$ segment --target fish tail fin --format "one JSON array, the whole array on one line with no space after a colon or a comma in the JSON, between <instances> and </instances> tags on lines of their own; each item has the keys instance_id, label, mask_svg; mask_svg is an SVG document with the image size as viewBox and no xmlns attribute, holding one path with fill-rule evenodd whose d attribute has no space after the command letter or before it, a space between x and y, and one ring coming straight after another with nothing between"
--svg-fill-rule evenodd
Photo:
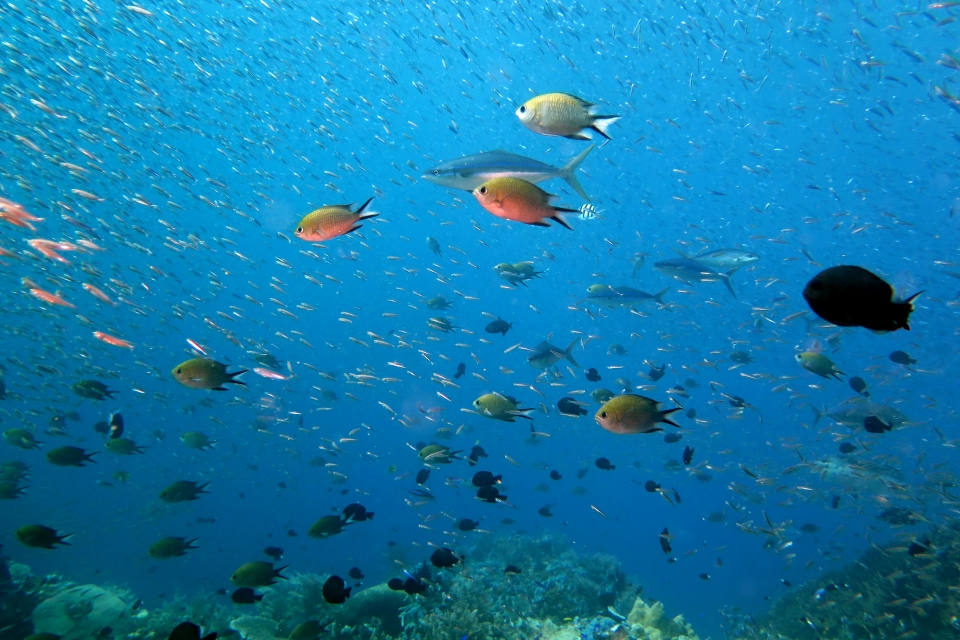
<instances>
[{"instance_id":1,"label":"fish tail fin","mask_svg":"<svg viewBox=\"0 0 960 640\"><path fill-rule=\"evenodd\" d=\"M356 211L357 214L362 214L362 213L374 198L372 197L371 197L359 207Z\"/></svg>"},{"instance_id":2,"label":"fish tail fin","mask_svg":"<svg viewBox=\"0 0 960 640\"><path fill-rule=\"evenodd\" d=\"M242 374L247 372L249 370L241 370L232 374L227 374L229 378L226 382L246 386L246 384L242 381L234 379Z\"/></svg>"},{"instance_id":3,"label":"fish tail fin","mask_svg":"<svg viewBox=\"0 0 960 640\"><path fill-rule=\"evenodd\" d=\"M563 357L564 357L574 366L578 368L582 368L581 367L572 356L572 350L580 340L579 338L575 338L563 353Z\"/></svg>"},{"instance_id":4,"label":"fish tail fin","mask_svg":"<svg viewBox=\"0 0 960 640\"><path fill-rule=\"evenodd\" d=\"M682 257L690 259L695 259L687 253L678 249L674 248L672 248L675 253L676 253Z\"/></svg>"},{"instance_id":5,"label":"fish tail fin","mask_svg":"<svg viewBox=\"0 0 960 640\"><path fill-rule=\"evenodd\" d=\"M898 311L902 312L902 320L903 326L906 330L910 330L909 321L909 316L915 309L914 304L915 300L925 291L919 291L908 298L898 305L897 306Z\"/></svg>"},{"instance_id":6,"label":"fish tail fin","mask_svg":"<svg viewBox=\"0 0 960 640\"><path fill-rule=\"evenodd\" d=\"M361 221L373 218L378 216L380 214L377 212L369 212L359 216L358 221ZM354 230L360 227L362 225L358 225Z\"/></svg>"},{"instance_id":7,"label":"fish tail fin","mask_svg":"<svg viewBox=\"0 0 960 640\"><path fill-rule=\"evenodd\" d=\"M567 223L565 219L558 215L555 215L550 218L555 221L561 225L569 230L573 230L571 226Z\"/></svg>"},{"instance_id":8,"label":"fish tail fin","mask_svg":"<svg viewBox=\"0 0 960 640\"><path fill-rule=\"evenodd\" d=\"M587 156L597 145L591 144L588 148L572 159L559 170L558 176L565 180L571 188L587 202L591 202L589 197L580 185L576 176L576 172L582 162Z\"/></svg>"},{"instance_id":9,"label":"fish tail fin","mask_svg":"<svg viewBox=\"0 0 960 640\"><path fill-rule=\"evenodd\" d=\"M671 287L667 287L662 290L654 295L653 297L659 305L663 305L665 304L662 298L663 294L664 295L670 291Z\"/></svg>"},{"instance_id":10,"label":"fish tail fin","mask_svg":"<svg viewBox=\"0 0 960 640\"><path fill-rule=\"evenodd\" d=\"M737 297L730 280L731 276L740 268L736 267L724 274L719 274L725 285L731 293L736 300L736 296Z\"/></svg>"},{"instance_id":11,"label":"fish tail fin","mask_svg":"<svg viewBox=\"0 0 960 640\"><path fill-rule=\"evenodd\" d=\"M815 406L811 404L811 408L814 414L814 426L816 426L819 422L826 414L826 408L822 411L818 410Z\"/></svg>"},{"instance_id":12,"label":"fish tail fin","mask_svg":"<svg viewBox=\"0 0 960 640\"><path fill-rule=\"evenodd\" d=\"M611 138L608 134L608 127L621 118L620 116L612 115L592 115L593 121L590 128L597 132L609 141Z\"/></svg>"}]
</instances>

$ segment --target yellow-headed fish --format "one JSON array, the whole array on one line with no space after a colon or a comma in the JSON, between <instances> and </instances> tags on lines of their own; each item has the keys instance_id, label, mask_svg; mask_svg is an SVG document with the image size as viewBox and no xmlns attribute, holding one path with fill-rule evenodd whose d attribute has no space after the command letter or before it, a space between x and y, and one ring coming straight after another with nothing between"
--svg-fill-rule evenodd
<instances>
[{"instance_id":1,"label":"yellow-headed fish","mask_svg":"<svg viewBox=\"0 0 960 640\"><path fill-rule=\"evenodd\" d=\"M548 136L558 136L580 140L592 140L584 131L592 129L607 139L611 139L607 132L608 127L620 117L616 115L600 115L595 112L595 106L576 96L564 93L549 93L532 98L517 109L516 115L529 130Z\"/></svg>"},{"instance_id":2,"label":"yellow-headed fish","mask_svg":"<svg viewBox=\"0 0 960 640\"><path fill-rule=\"evenodd\" d=\"M568 229L572 229L566 221L557 214L561 212L575 212L579 210L552 206L549 201L556 197L544 191L532 183L516 178L494 178L474 189L473 194L482 207L495 216L500 218L524 223L530 225L548 227L547 219L554 220Z\"/></svg>"},{"instance_id":3,"label":"yellow-headed fish","mask_svg":"<svg viewBox=\"0 0 960 640\"><path fill-rule=\"evenodd\" d=\"M532 420L527 414L535 410L531 408L526 409L520 408L520 402L512 397L498 393L489 393L481 396L474 401L473 405L479 414L488 418L510 422L515 422L516 417L526 418Z\"/></svg>"},{"instance_id":4,"label":"yellow-headed fish","mask_svg":"<svg viewBox=\"0 0 960 640\"><path fill-rule=\"evenodd\" d=\"M279 573L287 567L274 568L272 563L261 561L254 561L245 564L238 568L231 577L231 582L240 587L247 587L254 588L268 586L276 583L275 578L288 579Z\"/></svg>"},{"instance_id":5,"label":"yellow-headed fish","mask_svg":"<svg viewBox=\"0 0 960 640\"><path fill-rule=\"evenodd\" d=\"M659 409L660 403L654 400L643 396L631 394L624 394L611 399L602 406L595 415L596 422L605 429L615 434L627 434L648 433L662 430L656 424L665 423L676 427L680 427L666 417L671 413L680 410L680 406L664 411Z\"/></svg>"},{"instance_id":6,"label":"yellow-headed fish","mask_svg":"<svg viewBox=\"0 0 960 640\"><path fill-rule=\"evenodd\" d=\"M355 211L351 211L351 204L330 205L319 208L306 215L299 223L295 233L298 238L311 242L321 242L353 232L362 227L358 222L375 217L378 213L363 213L373 198L370 198Z\"/></svg>"},{"instance_id":7,"label":"yellow-headed fish","mask_svg":"<svg viewBox=\"0 0 960 640\"><path fill-rule=\"evenodd\" d=\"M226 391L224 384L229 383L245 385L245 383L234 378L247 371L243 370L233 373L228 373L226 365L207 358L193 358L182 363L172 370L173 377L184 386L195 389L205 389L221 391Z\"/></svg>"},{"instance_id":8,"label":"yellow-headed fish","mask_svg":"<svg viewBox=\"0 0 960 640\"><path fill-rule=\"evenodd\" d=\"M813 373L825 378L833 377L839 380L839 375L847 375L836 367L835 363L825 356L819 353L810 351L807 351L796 354L795 359L803 368Z\"/></svg>"}]
</instances>

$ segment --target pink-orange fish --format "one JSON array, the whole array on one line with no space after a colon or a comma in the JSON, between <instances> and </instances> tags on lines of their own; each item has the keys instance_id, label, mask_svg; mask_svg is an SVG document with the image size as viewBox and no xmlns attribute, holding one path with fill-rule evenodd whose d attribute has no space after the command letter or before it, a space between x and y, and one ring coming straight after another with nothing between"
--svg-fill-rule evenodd
<instances>
[{"instance_id":1,"label":"pink-orange fish","mask_svg":"<svg viewBox=\"0 0 960 640\"><path fill-rule=\"evenodd\" d=\"M355 211L350 211L350 204L324 206L306 215L299 223L295 233L298 238L311 242L321 242L353 232L362 227L358 222L378 216L377 212L363 213L373 198L370 198Z\"/></svg>"},{"instance_id":2,"label":"pink-orange fish","mask_svg":"<svg viewBox=\"0 0 960 640\"><path fill-rule=\"evenodd\" d=\"M44 220L26 212L21 205L1 197L0 198L0 219L4 220L14 225L32 230L36 230L34 226L29 223L41 221Z\"/></svg>"},{"instance_id":3,"label":"pink-orange fish","mask_svg":"<svg viewBox=\"0 0 960 640\"><path fill-rule=\"evenodd\" d=\"M76 308L75 305L68 302L58 295L46 291L37 287L29 289L30 294L44 302L49 304L71 308Z\"/></svg>"},{"instance_id":4,"label":"pink-orange fish","mask_svg":"<svg viewBox=\"0 0 960 640\"><path fill-rule=\"evenodd\" d=\"M550 202L555 196L548 193L531 183L520 178L493 178L474 189L473 194L482 207L497 217L536 226L548 227L551 225L544 220L554 220L568 229L572 229L569 225L558 213L563 212L578 212L578 210L552 206Z\"/></svg>"},{"instance_id":5,"label":"pink-orange fish","mask_svg":"<svg viewBox=\"0 0 960 640\"><path fill-rule=\"evenodd\" d=\"M134 349L134 344L130 342L100 331L95 331L93 334L95 338L113 346L115 346L130 349Z\"/></svg>"}]
</instances>

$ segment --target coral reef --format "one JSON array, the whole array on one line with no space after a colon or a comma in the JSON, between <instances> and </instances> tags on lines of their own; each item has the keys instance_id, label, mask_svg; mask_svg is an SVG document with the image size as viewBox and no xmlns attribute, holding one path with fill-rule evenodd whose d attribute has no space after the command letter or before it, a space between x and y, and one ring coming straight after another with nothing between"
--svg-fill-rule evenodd
<instances>
[{"instance_id":1,"label":"coral reef","mask_svg":"<svg viewBox=\"0 0 960 640\"><path fill-rule=\"evenodd\" d=\"M946 527L935 527L919 538L907 533L905 540L882 547L876 545L855 562L794 590L774 603L768 615L748 624L727 618L734 627L727 636L744 640L870 640L882 638L953 640L960 636L960 524L952 523Z\"/></svg>"},{"instance_id":2,"label":"coral reef","mask_svg":"<svg viewBox=\"0 0 960 640\"><path fill-rule=\"evenodd\" d=\"M297 626L311 620L324 638L368 640L439 640L467 636L472 640L589 640L697 640L697 636L681 616L668 618L659 602L643 602L636 587L629 585L615 557L603 554L579 555L561 538L547 534L539 538L515 535L491 539L482 537L474 547L461 550L469 560L455 569L431 570L425 566L415 572L429 586L423 595L411 596L382 584L355 591L344 605L329 605L321 595L326 575L296 574L290 579L263 589L264 599L254 608L237 608L220 595L176 596L154 611L141 608L132 593L113 587L74 584L53 576L36 580L23 565L9 565L0 557L0 618L15 639L42 632L57 634L65 640L87 640L105 635L116 640L165 640L179 623L188 620L209 631L240 640L286 640ZM521 570L504 572L509 564Z\"/></svg>"}]
</instances>

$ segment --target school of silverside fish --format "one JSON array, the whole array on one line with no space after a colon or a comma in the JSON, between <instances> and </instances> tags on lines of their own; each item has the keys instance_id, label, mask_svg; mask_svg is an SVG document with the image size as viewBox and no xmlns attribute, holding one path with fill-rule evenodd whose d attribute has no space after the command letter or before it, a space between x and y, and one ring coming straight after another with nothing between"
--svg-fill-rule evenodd
<instances>
[{"instance_id":1,"label":"school of silverside fish","mask_svg":"<svg viewBox=\"0 0 960 640\"><path fill-rule=\"evenodd\" d=\"M201 591L253 608L286 571L326 573L322 599L337 606L376 583L419 600L441 592L429 569L470 577L472 540L532 531L564 531L578 548L610 551L672 606L714 633L771 638L732 623L734 611L754 611L874 548L914 559L919 574L943 570L933 534L956 525L956 284L957 75L955 2L913 3L579 2L317 4L287 0L134 3L4 2L0 14L0 262L3 350L0 360L0 542L12 560L77 579L100 574L158 593ZM866 638L918 638L931 616L957 631L960 608L915 591L861 624ZM839 582L812 589L791 619L801 637L840 637L844 627L823 612L859 587ZM184 620L169 638L201 639L200 620ZM314 621L302 637L319 637L325 625Z\"/></svg>"}]
</instances>

